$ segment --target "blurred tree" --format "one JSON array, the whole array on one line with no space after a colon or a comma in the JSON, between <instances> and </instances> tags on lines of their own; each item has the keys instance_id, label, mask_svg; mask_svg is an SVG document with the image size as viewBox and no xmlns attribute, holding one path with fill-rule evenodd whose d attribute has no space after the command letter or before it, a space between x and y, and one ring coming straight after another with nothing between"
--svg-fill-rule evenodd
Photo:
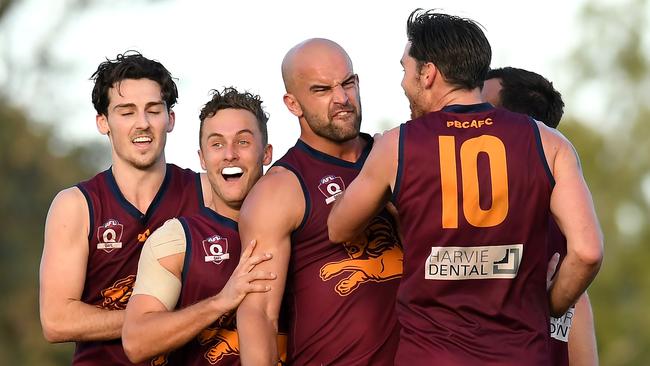
<instances>
[{"instance_id":1,"label":"blurred tree","mask_svg":"<svg viewBox=\"0 0 650 366\"><path fill-rule=\"evenodd\" d=\"M650 73L650 31L649 26L650 4L649 0L629 0L613 2L594 1L585 3L580 21L582 40L572 54L570 67L573 72L575 83L567 105L580 101L599 117L589 124L563 123L560 128L572 141L580 153L586 178L590 186L605 236L605 260L600 273L590 289L595 315L600 357L602 365L650 365L650 316L646 307L650 302L650 234L650 162L650 125L646 122L650 117ZM582 117L573 115L569 118L579 122ZM588 125L598 127L589 130Z\"/></svg>"},{"instance_id":2,"label":"blurred tree","mask_svg":"<svg viewBox=\"0 0 650 366\"><path fill-rule=\"evenodd\" d=\"M92 147L77 147L61 157L50 153L50 145L62 142L51 140L48 128L35 129L22 112L8 105L5 100L0 98L0 169L2 176L0 183L0 207L3 213L0 222L0 317L0 365L52 365L70 364L72 345L48 345L42 336L38 313L38 266L42 248L44 223L49 205L57 191L89 177L97 170L97 154L107 154L103 149Z\"/></svg>"},{"instance_id":3,"label":"blurred tree","mask_svg":"<svg viewBox=\"0 0 650 366\"><path fill-rule=\"evenodd\" d=\"M9 93L19 87L23 88L28 84L38 86L41 79L53 74L64 74L69 70L51 55L58 36L71 19L86 15L88 11L101 4L101 0L66 0L58 4L62 9L59 15L52 15L48 20L45 36L30 47L29 63L16 56L16 48L8 41L12 17L25 10L23 5L41 2L47 5L47 0L0 0L0 213L0 321L0 365L34 365L45 366L70 364L74 347L73 343L49 345L42 336L38 308L38 268L42 250L44 222L51 201L58 191L90 177L108 165L110 154L106 145L84 145L76 146L56 138L54 132L57 125L62 122L55 117L46 121L33 121L27 112L13 105Z\"/></svg>"}]
</instances>

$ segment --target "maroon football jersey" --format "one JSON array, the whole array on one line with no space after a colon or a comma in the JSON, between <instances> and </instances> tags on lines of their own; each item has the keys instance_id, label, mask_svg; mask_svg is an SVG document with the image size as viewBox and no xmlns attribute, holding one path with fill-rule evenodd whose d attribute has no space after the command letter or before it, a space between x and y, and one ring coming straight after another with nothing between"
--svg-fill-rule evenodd
<instances>
[{"instance_id":1,"label":"maroon football jersey","mask_svg":"<svg viewBox=\"0 0 650 366\"><path fill-rule=\"evenodd\" d=\"M328 241L327 218L336 198L358 174L371 148L372 140L369 135L361 135L368 142L357 162L352 163L325 154L312 148L300 140L275 164L291 170L298 178L304 194L306 210L300 227L292 234L290 263L285 293L285 303L289 318L288 363L294 365L392 365L396 349L399 328L394 308L396 292L402 272L402 249L396 229L396 220L385 211L373 220L363 234L354 241L338 244Z\"/></svg>"},{"instance_id":2,"label":"maroon football jersey","mask_svg":"<svg viewBox=\"0 0 650 366\"><path fill-rule=\"evenodd\" d=\"M182 279L182 288L176 309L183 308L215 295L220 292L237 266L239 261L241 248L236 222L224 217L205 207L202 214L179 218L186 236L186 248ZM234 313L228 313L200 333L186 345L170 353L167 365L240 365L239 347Z\"/></svg>"},{"instance_id":3,"label":"maroon football jersey","mask_svg":"<svg viewBox=\"0 0 650 366\"><path fill-rule=\"evenodd\" d=\"M168 163L165 177L159 190L146 213L142 213L122 196L110 168L89 180L77 185L86 198L90 213L89 254L84 288L81 301L108 310L124 310L131 295L136 275L142 245L150 234L170 218L197 213L203 205L200 175L188 169L183 169ZM106 341L77 342L72 365L131 365L122 348L121 339Z\"/></svg>"},{"instance_id":4,"label":"maroon football jersey","mask_svg":"<svg viewBox=\"0 0 650 366\"><path fill-rule=\"evenodd\" d=\"M454 105L403 124L400 129L399 164L393 199L397 203L404 240L404 273L398 295L397 310L402 329L395 365L549 365L549 313L546 287L548 226L550 195L554 182L545 159L537 126L529 117L494 108L488 104Z\"/></svg>"}]
</instances>

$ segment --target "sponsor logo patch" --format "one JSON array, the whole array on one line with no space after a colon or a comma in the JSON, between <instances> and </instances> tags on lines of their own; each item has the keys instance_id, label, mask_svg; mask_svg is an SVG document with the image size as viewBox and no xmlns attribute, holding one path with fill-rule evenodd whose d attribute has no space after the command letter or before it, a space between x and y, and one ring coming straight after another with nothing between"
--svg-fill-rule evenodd
<instances>
[{"instance_id":1,"label":"sponsor logo patch","mask_svg":"<svg viewBox=\"0 0 650 366\"><path fill-rule=\"evenodd\" d=\"M227 238L222 237L219 235L214 235L204 240L203 239L202 244L205 254L204 258L205 262L212 262L216 264L219 264L223 262L223 260L229 259L228 246L228 242Z\"/></svg>"},{"instance_id":2,"label":"sponsor logo patch","mask_svg":"<svg viewBox=\"0 0 650 366\"><path fill-rule=\"evenodd\" d=\"M325 201L328 205L335 201L337 197L345 190L345 185L341 177L330 175L321 178L318 188L322 194L326 197Z\"/></svg>"},{"instance_id":3,"label":"sponsor logo patch","mask_svg":"<svg viewBox=\"0 0 650 366\"><path fill-rule=\"evenodd\" d=\"M108 219L106 223L101 226L97 228L97 238L98 240L97 249L103 250L107 253L109 253L115 249L119 249L122 248L123 244L121 240L123 232L123 225L114 219Z\"/></svg>"},{"instance_id":4,"label":"sponsor logo patch","mask_svg":"<svg viewBox=\"0 0 650 366\"><path fill-rule=\"evenodd\" d=\"M572 320L574 316L575 307L571 307L562 317L558 318L550 317L550 333L551 337L559 341L568 342L568 339L572 324Z\"/></svg>"},{"instance_id":5,"label":"sponsor logo patch","mask_svg":"<svg viewBox=\"0 0 650 366\"><path fill-rule=\"evenodd\" d=\"M516 277L523 254L523 244L513 244L509 245L482 246L470 247L432 247L431 253L424 264L425 279L436 280L463 280L486 279L511 279Z\"/></svg>"}]
</instances>

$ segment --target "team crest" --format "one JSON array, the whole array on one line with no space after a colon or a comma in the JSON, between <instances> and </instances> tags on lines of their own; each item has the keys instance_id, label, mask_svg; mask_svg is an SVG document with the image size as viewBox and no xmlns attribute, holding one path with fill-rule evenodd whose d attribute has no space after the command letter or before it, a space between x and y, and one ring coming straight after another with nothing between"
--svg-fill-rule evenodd
<instances>
[{"instance_id":1,"label":"team crest","mask_svg":"<svg viewBox=\"0 0 650 366\"><path fill-rule=\"evenodd\" d=\"M106 223L101 226L97 228L97 238L98 240L97 249L103 250L107 253L111 252L115 249L120 249L123 245L122 241L121 241L123 233L123 225L114 219L109 219Z\"/></svg>"},{"instance_id":2,"label":"team crest","mask_svg":"<svg viewBox=\"0 0 650 366\"><path fill-rule=\"evenodd\" d=\"M228 242L227 238L222 237L218 235L215 235L203 240L202 243L205 254L204 258L205 262L212 262L216 264L222 263L224 259L229 259L228 246Z\"/></svg>"},{"instance_id":3,"label":"team crest","mask_svg":"<svg viewBox=\"0 0 650 366\"><path fill-rule=\"evenodd\" d=\"M321 178L318 188L322 194L326 197L325 201L328 205L335 201L337 197L345 190L345 185L341 177L337 176L329 175Z\"/></svg>"}]
</instances>

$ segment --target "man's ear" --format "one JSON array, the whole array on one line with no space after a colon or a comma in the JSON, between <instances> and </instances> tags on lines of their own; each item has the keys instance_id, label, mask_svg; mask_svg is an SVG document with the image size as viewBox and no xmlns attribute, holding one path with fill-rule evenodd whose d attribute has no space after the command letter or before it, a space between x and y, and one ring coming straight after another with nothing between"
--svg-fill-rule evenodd
<instances>
[{"instance_id":1,"label":"man's ear","mask_svg":"<svg viewBox=\"0 0 650 366\"><path fill-rule=\"evenodd\" d=\"M266 166L270 164L272 160L272 154L273 148L271 144L267 144L264 149L263 165Z\"/></svg>"},{"instance_id":2,"label":"man's ear","mask_svg":"<svg viewBox=\"0 0 650 366\"><path fill-rule=\"evenodd\" d=\"M202 150L200 149L198 150L197 151L200 160L200 164L203 170L206 171L207 171L206 165L207 166L203 157Z\"/></svg>"},{"instance_id":3,"label":"man's ear","mask_svg":"<svg viewBox=\"0 0 650 366\"><path fill-rule=\"evenodd\" d=\"M299 118L302 117L303 113L302 108L293 94L287 93L283 95L283 100L289 111L294 115Z\"/></svg>"},{"instance_id":4,"label":"man's ear","mask_svg":"<svg viewBox=\"0 0 650 366\"><path fill-rule=\"evenodd\" d=\"M430 89L437 77L441 76L436 66L430 62L426 62L421 68L420 73L420 79L422 86L426 89Z\"/></svg>"},{"instance_id":5,"label":"man's ear","mask_svg":"<svg viewBox=\"0 0 650 366\"><path fill-rule=\"evenodd\" d=\"M110 129L107 121L107 117L103 114L99 114L97 115L96 116L96 125L99 132L104 135L108 135L110 133Z\"/></svg>"},{"instance_id":6,"label":"man's ear","mask_svg":"<svg viewBox=\"0 0 650 366\"><path fill-rule=\"evenodd\" d=\"M172 110L170 110L169 113L169 123L167 129L167 133L172 132L173 129L175 125L175 112Z\"/></svg>"}]
</instances>

